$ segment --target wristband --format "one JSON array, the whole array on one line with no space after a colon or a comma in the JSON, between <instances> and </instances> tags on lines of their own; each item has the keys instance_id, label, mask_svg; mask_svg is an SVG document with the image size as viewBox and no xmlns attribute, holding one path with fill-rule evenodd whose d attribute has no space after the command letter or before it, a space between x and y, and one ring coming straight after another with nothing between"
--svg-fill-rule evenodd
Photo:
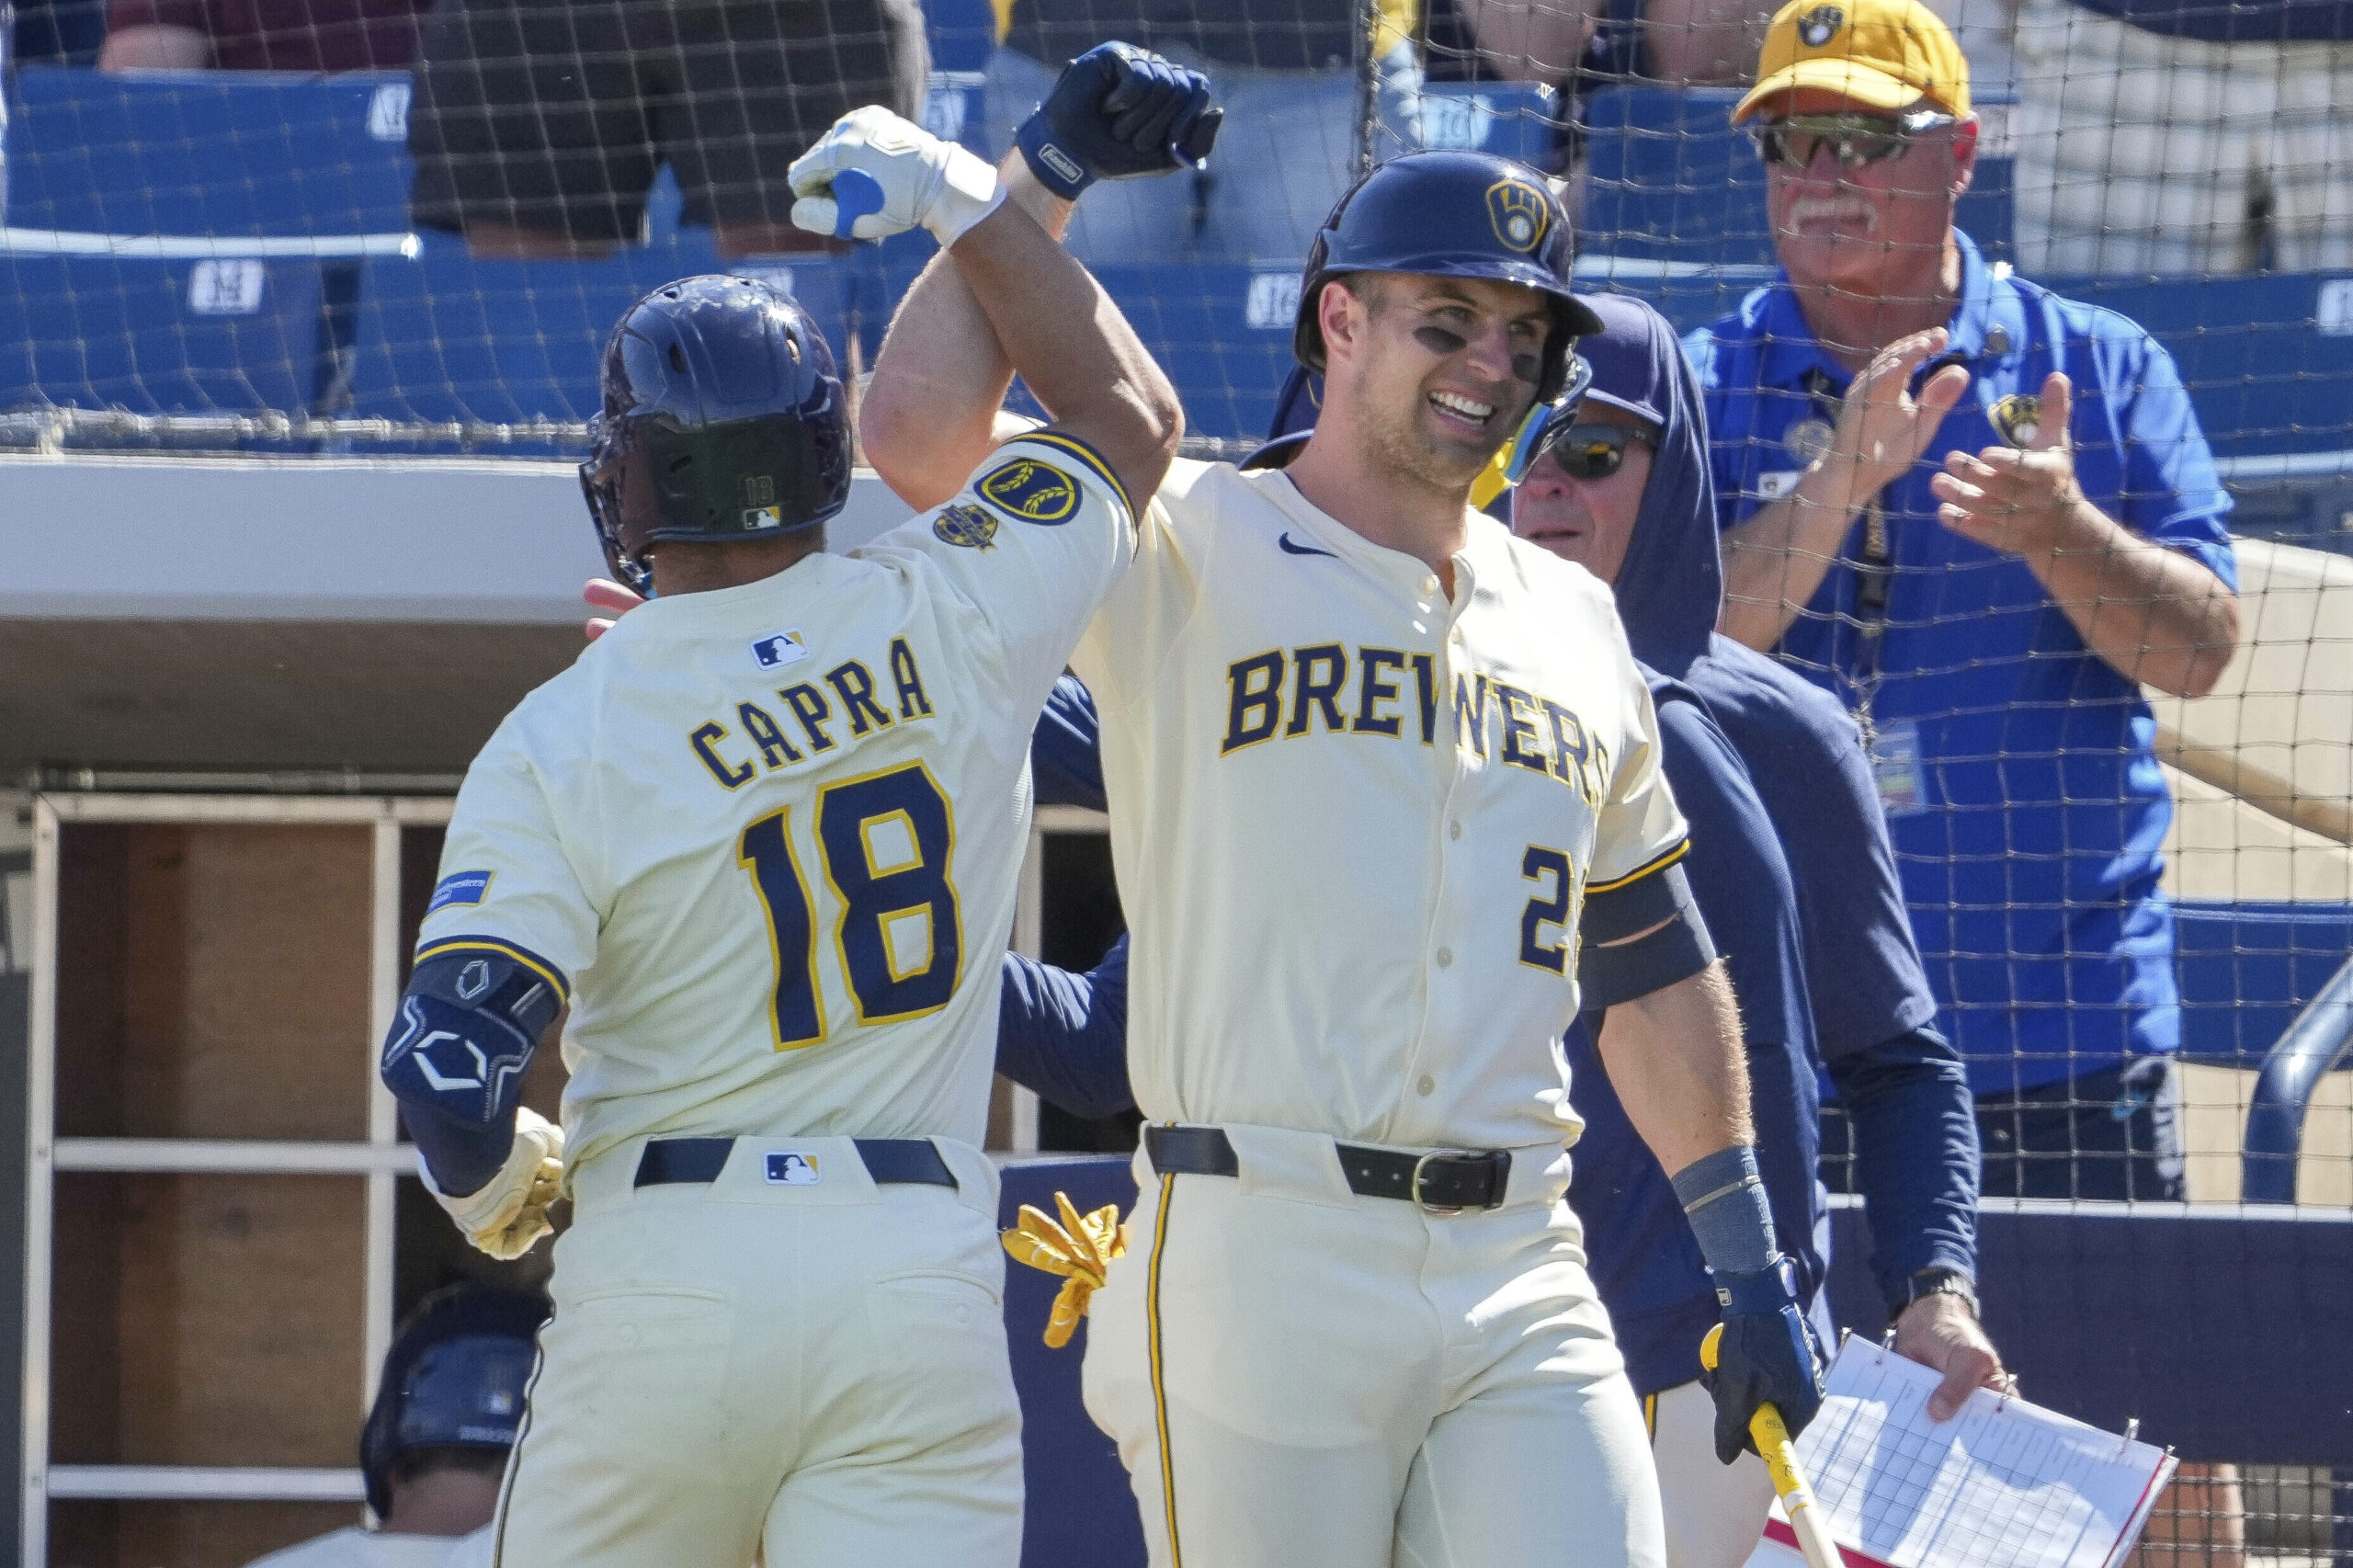
<instances>
[{"instance_id":1,"label":"wristband","mask_svg":"<svg viewBox=\"0 0 2353 1568\"><path fill-rule=\"evenodd\" d=\"M1019 129L1016 141L1027 165L1041 186L1061 199L1074 201L1097 177L1080 159L1056 143L1043 106L1040 105Z\"/></svg>"},{"instance_id":2,"label":"wristband","mask_svg":"<svg viewBox=\"0 0 2353 1568\"><path fill-rule=\"evenodd\" d=\"M1710 1267L1718 1277L1752 1275L1770 1267L1778 1256L1770 1210L1752 1146L1736 1143L1693 1163L1670 1179Z\"/></svg>"}]
</instances>

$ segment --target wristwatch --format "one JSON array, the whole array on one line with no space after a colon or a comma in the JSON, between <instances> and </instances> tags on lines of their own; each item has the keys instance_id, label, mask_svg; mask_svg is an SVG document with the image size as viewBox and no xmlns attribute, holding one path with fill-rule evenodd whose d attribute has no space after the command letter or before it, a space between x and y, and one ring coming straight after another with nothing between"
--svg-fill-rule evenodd
<instances>
[{"instance_id":1,"label":"wristwatch","mask_svg":"<svg viewBox=\"0 0 2353 1568\"><path fill-rule=\"evenodd\" d=\"M1967 1307L1972 1319L1980 1316L1979 1302L1972 1282L1968 1276L1955 1269L1938 1267L1916 1271L1907 1281L1907 1292L1900 1311L1930 1295L1948 1294L1958 1297Z\"/></svg>"}]
</instances>

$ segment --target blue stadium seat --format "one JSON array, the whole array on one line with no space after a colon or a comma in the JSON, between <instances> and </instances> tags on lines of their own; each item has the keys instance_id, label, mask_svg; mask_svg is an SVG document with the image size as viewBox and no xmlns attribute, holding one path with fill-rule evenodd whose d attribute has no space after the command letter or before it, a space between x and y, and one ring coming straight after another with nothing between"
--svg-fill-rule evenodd
<instances>
[{"instance_id":1,"label":"blue stadium seat","mask_svg":"<svg viewBox=\"0 0 2353 1568\"><path fill-rule=\"evenodd\" d=\"M1296 268L1273 269L1237 265L1172 264L1098 268L1097 275L1179 390L1190 435L1255 441L1263 437L1274 414L1277 396L1291 367L1290 344L1300 278Z\"/></svg>"},{"instance_id":2,"label":"blue stadium seat","mask_svg":"<svg viewBox=\"0 0 2353 1568\"><path fill-rule=\"evenodd\" d=\"M16 73L6 140L6 222L16 228L146 234L322 236L396 233L408 229L405 129L411 83L405 74L357 74L324 77L278 74L198 72L123 78L67 67L29 67Z\"/></svg>"},{"instance_id":3,"label":"blue stadium seat","mask_svg":"<svg viewBox=\"0 0 2353 1568\"><path fill-rule=\"evenodd\" d=\"M2313 903L2254 903L2228 904L2185 903L2176 907L2177 962L2183 1008L2183 1052L2189 1058L2232 1066L2255 1067L2309 1001L2318 994L2353 951L2353 906Z\"/></svg>"},{"instance_id":4,"label":"blue stadium seat","mask_svg":"<svg viewBox=\"0 0 2353 1568\"><path fill-rule=\"evenodd\" d=\"M996 46L996 17L990 0L929 0L925 8L931 69L924 117L925 125L936 134L983 151L986 140L983 115L984 72Z\"/></svg>"},{"instance_id":5,"label":"blue stadium seat","mask_svg":"<svg viewBox=\"0 0 2353 1568\"><path fill-rule=\"evenodd\" d=\"M2226 462L2353 449L2353 368L2348 368L2345 335L2353 329L2353 281L2313 275L2250 275L2203 278L2087 278L2042 279L2068 296L2114 309L2143 326L2168 347L2177 363L2215 455Z\"/></svg>"},{"instance_id":6,"label":"blue stadium seat","mask_svg":"<svg viewBox=\"0 0 2353 1568\"><path fill-rule=\"evenodd\" d=\"M1531 83L1427 83L1420 102L1419 128L1422 145L1432 148L1476 150L1540 165L1549 160L1556 136L1557 96L1552 88Z\"/></svg>"},{"instance_id":7,"label":"blue stadium seat","mask_svg":"<svg viewBox=\"0 0 2353 1568\"><path fill-rule=\"evenodd\" d=\"M1774 264L1762 166L1748 135L1729 123L1740 90L1639 87L1609 87L1595 94L1584 109L1588 153L1588 182L1582 224L1587 251L1598 255L1714 266ZM2012 162L2008 157L1981 156L1972 189L1961 200L1958 222L1993 259L2009 256L2013 228Z\"/></svg>"},{"instance_id":8,"label":"blue stadium seat","mask_svg":"<svg viewBox=\"0 0 2353 1568\"><path fill-rule=\"evenodd\" d=\"M141 259L0 254L0 408L17 410L53 406L126 410L139 415L298 414L310 405L320 373L321 268L310 260Z\"/></svg>"},{"instance_id":9,"label":"blue stadium seat","mask_svg":"<svg viewBox=\"0 0 2353 1568\"><path fill-rule=\"evenodd\" d=\"M888 316L882 256L872 246L846 256L756 260L731 268L720 263L707 231L688 230L661 244L631 248L600 261L476 261L453 236L425 234L415 257L372 257L358 264L358 301L344 333L349 359L347 402L329 412L402 422L500 424L584 421L597 410L597 359L615 323L628 307L652 289L683 277L730 270L768 281L793 294L816 318L839 358L847 359L849 334L858 332L869 366ZM903 290L914 269L904 268L897 287Z\"/></svg>"},{"instance_id":10,"label":"blue stadium seat","mask_svg":"<svg viewBox=\"0 0 2353 1568\"><path fill-rule=\"evenodd\" d=\"M371 257L362 263L352 338L348 414L404 422L511 424L537 420L583 422L597 410L597 358L616 320L630 304L661 283L716 268L715 256L683 243L628 249L597 262L478 262L452 236L425 235L415 257Z\"/></svg>"}]
</instances>

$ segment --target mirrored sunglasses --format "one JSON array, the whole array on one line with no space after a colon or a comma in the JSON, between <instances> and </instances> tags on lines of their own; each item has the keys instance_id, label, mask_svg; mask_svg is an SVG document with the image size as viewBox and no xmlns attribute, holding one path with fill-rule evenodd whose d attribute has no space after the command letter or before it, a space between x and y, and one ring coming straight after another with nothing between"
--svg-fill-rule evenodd
<instances>
[{"instance_id":1,"label":"mirrored sunglasses","mask_svg":"<svg viewBox=\"0 0 2353 1568\"><path fill-rule=\"evenodd\" d=\"M1921 132L1958 123L1951 117L1929 112L1898 116L1854 114L1793 115L1754 127L1752 133L1764 162L1803 170L1825 145L1840 167L1851 169L1901 156Z\"/></svg>"},{"instance_id":2,"label":"mirrored sunglasses","mask_svg":"<svg viewBox=\"0 0 2353 1568\"><path fill-rule=\"evenodd\" d=\"M1571 480L1589 482L1605 479L1620 471L1629 441L1650 447L1654 444L1643 432L1623 426L1591 423L1575 423L1557 427L1546 445L1551 455Z\"/></svg>"}]
</instances>

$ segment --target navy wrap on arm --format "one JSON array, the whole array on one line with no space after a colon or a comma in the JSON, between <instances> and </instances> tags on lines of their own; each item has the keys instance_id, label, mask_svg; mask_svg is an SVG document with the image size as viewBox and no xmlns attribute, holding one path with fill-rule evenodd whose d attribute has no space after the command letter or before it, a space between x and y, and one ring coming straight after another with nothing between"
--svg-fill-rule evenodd
<instances>
[{"instance_id":1,"label":"navy wrap on arm","mask_svg":"<svg viewBox=\"0 0 2353 1568\"><path fill-rule=\"evenodd\" d=\"M1872 1270L1893 1313L1905 1304L1912 1275L1926 1268L1948 1268L1975 1278L1980 1157L1977 1125L1965 1067L1955 1049L1932 1028L1920 1028L1869 1050L1833 1058L1826 1069L1849 1119L1856 1162L1856 1187L1863 1195L1873 1240Z\"/></svg>"},{"instance_id":2,"label":"navy wrap on arm","mask_svg":"<svg viewBox=\"0 0 2353 1568\"><path fill-rule=\"evenodd\" d=\"M1014 953L1006 954L1002 978L996 1070L1069 1114L1091 1119L1120 1114L1134 1105L1124 1055L1129 938L1123 933L1096 969L1082 976Z\"/></svg>"},{"instance_id":3,"label":"navy wrap on arm","mask_svg":"<svg viewBox=\"0 0 2353 1568\"><path fill-rule=\"evenodd\" d=\"M446 1196L460 1197L477 1191L497 1173L512 1147L520 1082L539 1039L564 1006L567 993L559 970L517 946L491 938L460 937L438 941L419 955L381 1056L380 1076L396 1098L435 1186Z\"/></svg>"},{"instance_id":4,"label":"navy wrap on arm","mask_svg":"<svg viewBox=\"0 0 2353 1568\"><path fill-rule=\"evenodd\" d=\"M1658 884L1649 894L1664 912L1650 918L1667 921L1647 935L1612 946L1597 946L1599 939L1589 928L1581 930L1578 977L1581 1007L1597 1010L1657 992L1706 970L1717 954L1680 867L1671 866L1642 879L1631 887ZM1643 923L1618 918L1622 905L1608 914L1618 928L1641 930Z\"/></svg>"}]
</instances>

